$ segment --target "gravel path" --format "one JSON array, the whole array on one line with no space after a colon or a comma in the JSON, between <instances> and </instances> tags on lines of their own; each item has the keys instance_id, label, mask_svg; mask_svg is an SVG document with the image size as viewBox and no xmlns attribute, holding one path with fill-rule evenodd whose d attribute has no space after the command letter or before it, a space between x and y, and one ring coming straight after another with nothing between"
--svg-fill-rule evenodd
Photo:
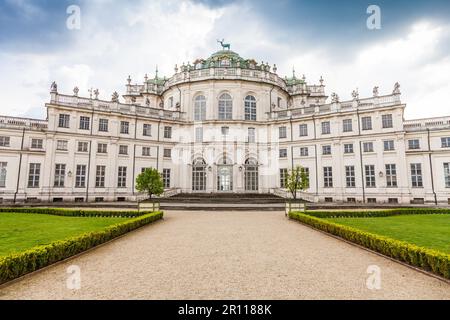
<instances>
[{"instance_id":1,"label":"gravel path","mask_svg":"<svg viewBox=\"0 0 450 320\"><path fill-rule=\"evenodd\" d=\"M282 212L212 212L167 212L165 220L143 228L126 236L62 264L57 265L0 289L0 299L450 299L450 285L401 265L313 230L294 221L287 220ZM381 268L381 290L369 290L366 285L367 267L374 264ZM81 290L66 289L67 268L71 265L78 265L81 270Z\"/></svg>"}]
</instances>

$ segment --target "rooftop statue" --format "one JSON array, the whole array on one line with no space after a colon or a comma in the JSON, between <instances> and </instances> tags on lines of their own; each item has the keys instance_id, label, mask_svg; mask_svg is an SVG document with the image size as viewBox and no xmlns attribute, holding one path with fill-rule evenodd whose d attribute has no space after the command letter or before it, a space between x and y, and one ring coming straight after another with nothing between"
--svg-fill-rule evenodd
<instances>
[{"instance_id":1,"label":"rooftop statue","mask_svg":"<svg viewBox=\"0 0 450 320\"><path fill-rule=\"evenodd\" d=\"M396 95L394 94L398 94L402 93L400 91L400 85L397 81L394 86L393 94Z\"/></svg>"},{"instance_id":2,"label":"rooftop statue","mask_svg":"<svg viewBox=\"0 0 450 320\"><path fill-rule=\"evenodd\" d=\"M220 40L222 41L218 40L216 41L221 44L223 50L224 50L226 49L231 50L231 45L229 44L224 44L224 39Z\"/></svg>"}]
</instances>

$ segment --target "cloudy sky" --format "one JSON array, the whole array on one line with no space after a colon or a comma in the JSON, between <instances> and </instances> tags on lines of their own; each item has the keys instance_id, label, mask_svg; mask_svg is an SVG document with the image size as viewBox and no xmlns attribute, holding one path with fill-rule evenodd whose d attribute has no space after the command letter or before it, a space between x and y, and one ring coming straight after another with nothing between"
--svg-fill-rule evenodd
<instances>
[{"instance_id":1,"label":"cloudy sky","mask_svg":"<svg viewBox=\"0 0 450 320\"><path fill-rule=\"evenodd\" d=\"M358 88L361 96L370 96L375 85L379 86L381 94L391 93L395 82L400 81L403 101L407 103L406 119L450 115L450 0L423 1L403 0L365 1L361 0L281 0L277 1L253 0L234 1L216 0L71 0L0 0L0 114L7 115L46 118L44 105L49 99L49 88L52 81L56 81L60 92L71 94L74 86L80 87L80 95L88 95L88 88L99 88L101 99L109 99L114 91L123 92L128 75L141 84L146 73L153 76L157 64L161 75L172 76L174 65L208 56L219 48L215 40L225 38L242 57L277 64L280 76L291 75L294 65L298 76L305 75L309 83L316 83L323 75L328 93L335 92L343 99L350 99L352 90ZM378 5L381 10L381 30L371 30L366 27L368 5ZM66 27L69 5L78 5L81 11L80 30L71 30Z\"/></svg>"}]
</instances>

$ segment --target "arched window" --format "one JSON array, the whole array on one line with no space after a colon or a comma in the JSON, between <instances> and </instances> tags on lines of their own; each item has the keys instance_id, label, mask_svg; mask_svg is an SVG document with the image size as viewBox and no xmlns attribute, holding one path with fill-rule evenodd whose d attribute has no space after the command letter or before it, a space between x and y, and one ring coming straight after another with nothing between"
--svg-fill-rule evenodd
<instances>
[{"instance_id":1,"label":"arched window","mask_svg":"<svg viewBox=\"0 0 450 320\"><path fill-rule=\"evenodd\" d=\"M195 191L205 191L206 189L206 163L203 158L198 158L200 159L196 159L193 163L192 172L192 190Z\"/></svg>"},{"instance_id":2,"label":"arched window","mask_svg":"<svg viewBox=\"0 0 450 320\"><path fill-rule=\"evenodd\" d=\"M229 94L225 93L219 97L219 106L218 110L219 120L232 120L232 98Z\"/></svg>"},{"instance_id":3,"label":"arched window","mask_svg":"<svg viewBox=\"0 0 450 320\"><path fill-rule=\"evenodd\" d=\"M202 121L206 120L206 100L205 96L201 95L195 98L194 107L194 120L197 121Z\"/></svg>"},{"instance_id":4,"label":"arched window","mask_svg":"<svg viewBox=\"0 0 450 320\"><path fill-rule=\"evenodd\" d=\"M244 174L245 186L245 190L248 191L258 191L259 185L258 168L258 164L256 160L252 159L247 159L245 162L245 170Z\"/></svg>"},{"instance_id":5,"label":"arched window","mask_svg":"<svg viewBox=\"0 0 450 320\"><path fill-rule=\"evenodd\" d=\"M245 98L245 120L254 121L256 121L256 98L253 96L250 95Z\"/></svg>"}]
</instances>

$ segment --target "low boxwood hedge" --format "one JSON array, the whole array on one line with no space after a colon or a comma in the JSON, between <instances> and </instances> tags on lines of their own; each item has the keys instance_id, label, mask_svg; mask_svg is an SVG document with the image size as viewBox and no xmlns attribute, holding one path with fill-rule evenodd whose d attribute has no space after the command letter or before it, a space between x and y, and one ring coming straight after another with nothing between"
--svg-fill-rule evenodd
<instances>
[{"instance_id":1,"label":"low boxwood hedge","mask_svg":"<svg viewBox=\"0 0 450 320\"><path fill-rule=\"evenodd\" d=\"M430 214L450 214L450 209L444 209L422 208L400 208L396 209L391 209L376 211L312 211L308 211L303 214L309 215L320 218L342 218L349 217L347 218L368 217L386 217L398 215L407 215Z\"/></svg>"},{"instance_id":2,"label":"low boxwood hedge","mask_svg":"<svg viewBox=\"0 0 450 320\"><path fill-rule=\"evenodd\" d=\"M141 216L151 212L125 211L109 211L93 210L75 209L53 208L12 208L0 207L0 213L21 213L42 214L55 215L60 216L83 217L122 217L129 218Z\"/></svg>"},{"instance_id":3,"label":"low boxwood hedge","mask_svg":"<svg viewBox=\"0 0 450 320\"><path fill-rule=\"evenodd\" d=\"M450 279L450 255L437 251L421 247L401 241L363 231L350 227L338 224L306 214L291 212L289 218L297 220L312 227L342 238L380 253L411 265L434 273L445 278Z\"/></svg>"},{"instance_id":4,"label":"low boxwood hedge","mask_svg":"<svg viewBox=\"0 0 450 320\"><path fill-rule=\"evenodd\" d=\"M42 268L75 255L127 233L162 218L163 212L156 212L154 213L146 214L136 218L127 220L121 223L110 226L102 230L83 234L79 236L53 242L47 245L38 246L22 252L0 257L0 284L1 284Z\"/></svg>"}]
</instances>

